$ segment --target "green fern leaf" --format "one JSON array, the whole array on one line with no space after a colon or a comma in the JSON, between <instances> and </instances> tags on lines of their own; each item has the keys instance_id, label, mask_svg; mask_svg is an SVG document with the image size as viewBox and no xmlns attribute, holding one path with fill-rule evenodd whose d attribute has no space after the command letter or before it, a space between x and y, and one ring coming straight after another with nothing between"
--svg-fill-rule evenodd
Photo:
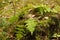
<instances>
[{"instance_id":1,"label":"green fern leaf","mask_svg":"<svg viewBox=\"0 0 60 40\"><path fill-rule=\"evenodd\" d=\"M26 27L31 33L32 35L34 31L37 24L36 20L35 20L31 18L26 21L27 25L26 23L27 27Z\"/></svg>"}]
</instances>

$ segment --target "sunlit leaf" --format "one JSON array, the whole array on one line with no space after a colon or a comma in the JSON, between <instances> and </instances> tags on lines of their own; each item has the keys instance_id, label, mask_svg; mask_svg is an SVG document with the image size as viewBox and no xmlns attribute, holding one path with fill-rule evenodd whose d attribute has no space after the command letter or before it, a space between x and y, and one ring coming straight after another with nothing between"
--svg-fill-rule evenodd
<instances>
[{"instance_id":1,"label":"sunlit leaf","mask_svg":"<svg viewBox=\"0 0 60 40\"><path fill-rule=\"evenodd\" d=\"M27 23L26 26L28 27L26 27L31 33L32 35L34 31L37 24L36 20L32 19L29 19L25 22Z\"/></svg>"}]
</instances>

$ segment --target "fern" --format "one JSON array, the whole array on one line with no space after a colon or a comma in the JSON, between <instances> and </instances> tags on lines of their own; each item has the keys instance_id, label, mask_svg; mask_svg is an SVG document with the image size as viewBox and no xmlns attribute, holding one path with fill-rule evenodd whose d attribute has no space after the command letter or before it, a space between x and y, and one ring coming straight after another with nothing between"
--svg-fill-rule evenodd
<instances>
[{"instance_id":1,"label":"fern","mask_svg":"<svg viewBox=\"0 0 60 40\"><path fill-rule=\"evenodd\" d=\"M24 25L17 25L15 33L17 34L15 34L17 39L18 40L19 40L27 34L25 34L26 32L24 31L27 31L23 28L25 28Z\"/></svg>"},{"instance_id":2,"label":"fern","mask_svg":"<svg viewBox=\"0 0 60 40\"><path fill-rule=\"evenodd\" d=\"M32 35L34 31L37 24L36 20L35 20L31 18L27 20L26 23L27 23L26 26L28 27L26 27L31 33Z\"/></svg>"}]
</instances>

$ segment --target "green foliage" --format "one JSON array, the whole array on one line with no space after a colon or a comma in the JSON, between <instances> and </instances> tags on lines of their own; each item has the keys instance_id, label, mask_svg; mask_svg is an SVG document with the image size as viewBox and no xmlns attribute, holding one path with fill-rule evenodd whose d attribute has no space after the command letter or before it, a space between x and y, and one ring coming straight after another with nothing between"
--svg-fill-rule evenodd
<instances>
[{"instance_id":1,"label":"green foliage","mask_svg":"<svg viewBox=\"0 0 60 40\"><path fill-rule=\"evenodd\" d=\"M48 20L42 20L39 22L40 26L47 28L48 26L49 28Z\"/></svg>"},{"instance_id":2,"label":"green foliage","mask_svg":"<svg viewBox=\"0 0 60 40\"><path fill-rule=\"evenodd\" d=\"M15 33L16 33L15 36L16 34L16 39L19 40L26 35L27 32L24 25L17 25Z\"/></svg>"},{"instance_id":3,"label":"green foliage","mask_svg":"<svg viewBox=\"0 0 60 40\"><path fill-rule=\"evenodd\" d=\"M26 25L27 27L26 28L31 32L31 36L32 35L34 31L37 24L36 20L32 19L32 18L29 19L25 22L27 23Z\"/></svg>"},{"instance_id":4,"label":"green foliage","mask_svg":"<svg viewBox=\"0 0 60 40\"><path fill-rule=\"evenodd\" d=\"M45 14L48 13L52 14L53 13L57 13L59 11L55 9L57 8L56 7L52 9L50 9L52 8L47 5L44 5L42 4L40 5L36 7L35 6L35 10L39 11L41 14L45 13ZM44 13L42 13L42 12L43 12Z\"/></svg>"},{"instance_id":5,"label":"green foliage","mask_svg":"<svg viewBox=\"0 0 60 40\"><path fill-rule=\"evenodd\" d=\"M1 17L0 19L1 23L0 21L0 27L2 27L6 25L6 19Z\"/></svg>"},{"instance_id":6,"label":"green foliage","mask_svg":"<svg viewBox=\"0 0 60 40\"><path fill-rule=\"evenodd\" d=\"M44 12L43 13L51 12L51 8L47 5L48 6L44 5L40 4L42 5L40 5L34 8L37 8L35 10L39 11L40 13Z\"/></svg>"},{"instance_id":7,"label":"green foliage","mask_svg":"<svg viewBox=\"0 0 60 40\"><path fill-rule=\"evenodd\" d=\"M48 37L51 36L48 34L48 31L49 31L50 34L50 31L52 28L50 25L54 25L56 24L55 21L51 17L55 17L53 15L55 15L58 14L58 11L56 9L51 9L49 6L46 5L43 5L41 6L41 5L37 6L36 7L32 8L32 10L33 12L32 13L37 12L36 14L33 14L30 16L35 15L35 16L30 18L30 17L28 17L29 14L31 14L31 13L29 13L29 9L31 8L28 6L25 7L25 8L22 9L22 11L20 12L20 14L16 15L9 19L10 20L10 22L14 23L14 22L17 22L18 23L16 27L15 32L16 34L15 35L16 35L16 38L15 39L20 40L21 38L24 38L30 31L31 35L34 35L34 32L41 30L40 31L43 31L44 33L47 32L47 35L49 35ZM39 37L41 36L35 36L36 37L36 40L42 40ZM40 29L38 28L38 30L36 30L37 28L36 28L37 26L40 27ZM36 14L38 14L40 16L36 17ZM39 17L41 18L42 17L42 19L39 19ZM39 24L40 26L36 25ZM22 17L22 19L20 17ZM28 18L26 18L27 16ZM43 30L45 30L44 32ZM50 29L50 30L47 30ZM41 27L43 27L41 28ZM47 28L49 28L47 29ZM28 14L28 15L27 14ZM48 14L48 15L47 14ZM25 15L26 15L26 16ZM25 16L25 17L24 16ZM37 18L37 19L36 18ZM50 27L51 27L51 28ZM54 29L55 30L55 29ZM27 36L28 37L28 36Z\"/></svg>"},{"instance_id":8,"label":"green foliage","mask_svg":"<svg viewBox=\"0 0 60 40\"><path fill-rule=\"evenodd\" d=\"M16 16L14 16L9 19L9 20L12 24L13 23L17 21L18 21L18 17Z\"/></svg>"},{"instance_id":9,"label":"green foliage","mask_svg":"<svg viewBox=\"0 0 60 40\"><path fill-rule=\"evenodd\" d=\"M60 37L60 35L56 33L54 33L53 37Z\"/></svg>"},{"instance_id":10,"label":"green foliage","mask_svg":"<svg viewBox=\"0 0 60 40\"><path fill-rule=\"evenodd\" d=\"M1 40L8 40L9 39L9 40L20 40L24 38L26 38L26 39L24 39L24 40L28 39L29 40L28 38L30 37L35 37L36 38L36 40L43 40L40 37L43 37L44 38L42 35L47 34L45 36L48 36L49 37L49 36L52 37L52 36L55 36L58 35L60 37L60 35L54 33L57 33L58 29L60 29L59 27L60 27L60 24L59 23L57 24L56 22L58 22L54 20L54 18L51 17L57 16L55 18L60 21L57 14L59 14L59 9L58 8L59 8L59 6L56 6L53 9L48 5L39 4L39 5L25 4L23 7L20 8L21 5L19 6L18 4L21 2L17 2L21 0L13 0L13 1L12 0L3 0L3 3L2 2L0 2L1 5L0 5L0 8L2 8L2 10L0 9L0 14L4 16L6 16L2 14L6 13L7 17L10 15L7 15L8 12L8 14L11 13L14 14L14 12L16 12L15 15L12 15L10 18L5 18L1 16L1 18L0 18L0 28L1 30L0 30L1 32L0 32L0 38ZM5 8L6 5L8 5L8 8L7 7ZM12 8L9 9L9 6L12 7ZM52 36L50 36L51 34L52 33ZM3 7L4 7L4 10L3 10ZM57 26L59 24L59 27ZM37 31L36 29L38 29ZM11 35L13 36L11 37ZM32 40L34 39L32 38ZM15 4L13 5L13 4ZM15 6L13 7L13 6ZM5 10L5 9L7 9ZM15 9L13 10L13 9ZM30 9L32 9L30 10ZM6 11L6 10L8 10ZM5 11L3 12L3 11ZM14 11L12 12L12 11ZM32 14L30 15L30 14ZM29 17L29 16L31 16ZM53 25L51 26L51 25ZM56 25L54 26L54 25ZM52 29L54 29L52 30ZM41 31L43 31L41 32ZM50 32L52 32L50 33ZM29 33L31 33L29 34ZM24 2L25 3L25 2ZM23 4L22 5L23 5ZM10 9L11 9L11 10ZM56 27L55 26L56 26ZM57 29L56 28L57 28ZM40 30L40 31L39 30ZM39 31L39 32L38 31ZM59 32L58 32L59 33ZM31 35L30 35L31 34ZM28 35L28 36L27 35ZM27 36L27 37L26 36ZM9 38L10 38L10 39Z\"/></svg>"},{"instance_id":11,"label":"green foliage","mask_svg":"<svg viewBox=\"0 0 60 40\"><path fill-rule=\"evenodd\" d=\"M38 34L36 37L36 40L41 40L40 36Z\"/></svg>"},{"instance_id":12,"label":"green foliage","mask_svg":"<svg viewBox=\"0 0 60 40\"><path fill-rule=\"evenodd\" d=\"M5 29L9 26L9 24L5 18L1 17L0 18L0 39L2 40L6 40L8 38L7 33Z\"/></svg>"}]
</instances>

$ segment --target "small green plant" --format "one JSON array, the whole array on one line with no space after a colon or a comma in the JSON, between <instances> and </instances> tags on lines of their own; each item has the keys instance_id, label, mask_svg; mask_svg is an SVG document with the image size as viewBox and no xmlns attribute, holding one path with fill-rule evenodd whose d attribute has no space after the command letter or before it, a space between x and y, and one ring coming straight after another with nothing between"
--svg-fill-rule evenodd
<instances>
[{"instance_id":1,"label":"small green plant","mask_svg":"<svg viewBox=\"0 0 60 40\"><path fill-rule=\"evenodd\" d=\"M35 20L31 18L27 20L26 23L27 23L26 26L28 27L26 27L31 33L32 36L33 34L33 33L37 25L37 24L36 20Z\"/></svg>"},{"instance_id":2,"label":"small green plant","mask_svg":"<svg viewBox=\"0 0 60 40\"><path fill-rule=\"evenodd\" d=\"M12 40L44 40L45 37L50 38L56 33L57 33L58 29L60 29L59 27L60 27L58 15L59 14L57 8L55 7L52 9L50 9L52 8L47 5L42 5L44 4L39 5L35 5L37 6L33 5L27 4L29 5L25 5L22 9L20 9L18 13L17 11L17 14L13 16L11 16L10 19L9 17L7 21L6 18L1 17L0 20L0 28L1 28L0 32L1 30L0 35L0 39L3 40L9 40L7 39ZM45 40L47 40L46 38ZM15 12L15 11L14 10L14 12ZM58 31L58 33L59 33L59 32Z\"/></svg>"},{"instance_id":3,"label":"small green plant","mask_svg":"<svg viewBox=\"0 0 60 40\"><path fill-rule=\"evenodd\" d=\"M41 40L41 38L39 38L39 37L41 37L41 35L39 37L37 36L37 34L39 35L40 33L42 33L42 35L46 34L45 36L47 36L48 35L48 37L51 37L50 35L54 34L56 30L55 31L56 27L55 28L52 27L57 26L58 27L56 24L56 20L58 20L58 18L57 17L55 17L57 13L58 14L58 11L54 9L52 9L48 6L47 5L41 5L36 7L34 6L34 8L29 11L28 11L30 8L27 6L25 8L27 8L27 9L25 9L23 8L24 10L23 10L23 13L24 15L23 15L22 16L20 15L20 17L22 17L22 19L21 18L19 19L19 23L18 24L20 24L16 27L16 37L18 37L15 39L20 40L21 38L25 38L26 39L26 35L28 35L29 32L31 33L29 34L31 36L35 35L36 40L37 40L37 37L38 37L39 39L38 40ZM54 30L54 32L52 34L48 34L51 33L51 31L53 31ZM31 14L32 14L31 17L28 17ZM27 39L28 39L28 36L27 36ZM25 12L24 10L26 10ZM34 15L34 17L32 17ZM44 34L42 32L44 32ZM30 13L30 12L32 12ZM53 25L51 26L51 25ZM52 29L54 29L52 30ZM41 30L39 31L39 30ZM37 33L37 32L39 32ZM45 39L43 38L43 39ZM38 15L37 14L38 14ZM37 16L36 16L37 15ZM27 18L28 17L28 18ZM57 21L58 22L58 21ZM59 24L59 23L58 23ZM38 30L37 29L38 29ZM31 40L32 40L32 39Z\"/></svg>"}]
</instances>

